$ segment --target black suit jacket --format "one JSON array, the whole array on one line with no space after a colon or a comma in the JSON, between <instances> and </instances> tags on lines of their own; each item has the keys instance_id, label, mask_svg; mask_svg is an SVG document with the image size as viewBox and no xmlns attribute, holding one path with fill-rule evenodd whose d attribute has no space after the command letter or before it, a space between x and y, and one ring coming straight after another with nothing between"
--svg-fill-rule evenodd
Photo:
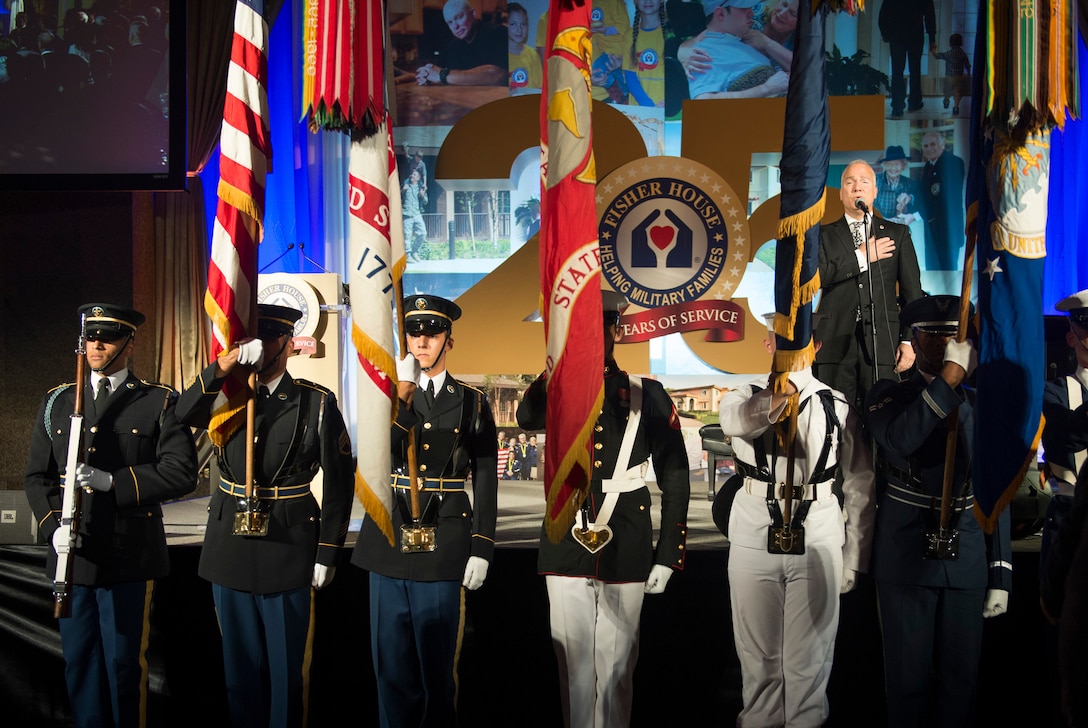
<instances>
[{"instance_id":1,"label":"black suit jacket","mask_svg":"<svg viewBox=\"0 0 1088 728\"><path fill-rule=\"evenodd\" d=\"M538 560L539 573L593 578L609 582L637 582L646 580L653 565L662 564L681 571L685 566L688 503L690 499L690 484L687 456L674 405L659 381L644 378L641 418L627 467L634 467L651 459L661 495L658 542L654 546L650 491L647 487L620 494L608 524L614 534L612 540L594 555L581 546L568 531L558 544L552 544L542 523ZM591 519L596 519L605 499L602 479L613 477L630 413L629 376L612 365L604 377L604 405L593 430L594 471L585 503ZM545 430L547 401L545 380L538 378L525 393L517 412L518 425L527 430Z\"/></svg>"},{"instance_id":2,"label":"black suit jacket","mask_svg":"<svg viewBox=\"0 0 1088 728\"><path fill-rule=\"evenodd\" d=\"M323 472L321 508L312 494L271 501L268 535L261 537L245 537L232 534L237 499L213 483L206 533L198 569L200 577L231 589L258 594L268 594L310 586L315 562L334 567L346 537L353 497L354 469L350 439L333 393L325 388L285 373L275 392L259 407L255 425L257 436L254 455L254 481L259 487L309 484L319 469ZM216 378L213 362L180 397L177 416L191 426L206 428L224 380ZM245 426L231 436L219 455L220 475L242 485L245 481Z\"/></svg>"},{"instance_id":3,"label":"black suit jacket","mask_svg":"<svg viewBox=\"0 0 1088 728\"><path fill-rule=\"evenodd\" d=\"M864 326L864 345L871 356L872 346L869 307L869 274L860 270L852 235L846 219L841 217L835 221L821 227L819 261L821 296L818 312L827 317L820 322L819 331L822 347L816 356L816 364L835 364L847 361L858 354L855 343L856 313L861 309ZM873 263L871 271L880 365L887 366L893 364L898 343L909 339L909 331L904 331L899 325L899 313L901 306L922 296L918 260L909 230L906 226L874 217L871 226L871 237L890 237L896 244L892 257Z\"/></svg>"},{"instance_id":4,"label":"black suit jacket","mask_svg":"<svg viewBox=\"0 0 1088 728\"><path fill-rule=\"evenodd\" d=\"M365 516L351 562L360 568L392 578L420 581L461 581L470 555L492 561L497 513L497 433L490 405L484 392L460 382L448 373L431 406L427 406L423 389L417 388L411 408L400 406L391 431L392 462L395 475L407 475L407 437L415 436L419 476L430 479L471 477L472 501L465 490L420 493L420 506L424 521L435 525L437 549L432 552L403 554L401 550L401 527L411 516L407 490L395 489L392 522L396 543L392 548L370 516Z\"/></svg>"},{"instance_id":5,"label":"black suit jacket","mask_svg":"<svg viewBox=\"0 0 1088 728\"><path fill-rule=\"evenodd\" d=\"M192 493L197 483L196 453L191 431L177 420L175 409L177 393L165 385L141 381L131 374L96 412L89 383L85 382L84 433L85 463L113 474L113 490L81 494L80 545L75 552L71 581L76 584L98 586L154 579L167 575L169 563L160 503ZM45 395L35 421L24 482L27 495L43 536L48 540L59 525L63 498L62 483L75 396L75 384L64 384ZM48 574L52 577L56 567L56 552L48 549Z\"/></svg>"}]
</instances>

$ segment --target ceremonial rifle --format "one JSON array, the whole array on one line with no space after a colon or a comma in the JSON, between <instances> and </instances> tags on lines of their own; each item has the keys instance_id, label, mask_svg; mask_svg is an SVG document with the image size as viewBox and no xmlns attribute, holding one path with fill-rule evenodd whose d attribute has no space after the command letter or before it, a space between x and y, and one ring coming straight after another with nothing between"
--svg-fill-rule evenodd
<instances>
[{"instance_id":1,"label":"ceremonial rifle","mask_svg":"<svg viewBox=\"0 0 1088 728\"><path fill-rule=\"evenodd\" d=\"M54 580L54 618L60 618L70 616L70 588L75 549L77 545L81 507L81 491L76 482L76 471L82 457L84 432L83 416L85 388L84 379L86 368L86 313L81 316L80 331L76 352L77 356L77 372L75 382L75 400L70 420L70 429L64 475L61 525L69 527L67 549L59 548Z\"/></svg>"}]
</instances>

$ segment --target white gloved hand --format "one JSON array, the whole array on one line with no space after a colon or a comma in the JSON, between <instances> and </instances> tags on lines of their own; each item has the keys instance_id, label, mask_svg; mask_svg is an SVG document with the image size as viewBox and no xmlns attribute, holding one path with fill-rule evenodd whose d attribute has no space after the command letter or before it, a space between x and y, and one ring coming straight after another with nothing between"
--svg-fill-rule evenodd
<instances>
[{"instance_id":1,"label":"white gloved hand","mask_svg":"<svg viewBox=\"0 0 1088 728\"><path fill-rule=\"evenodd\" d=\"M259 367L263 356L263 342L259 339L250 339L239 343L237 360L238 364Z\"/></svg>"},{"instance_id":2,"label":"white gloved hand","mask_svg":"<svg viewBox=\"0 0 1088 728\"><path fill-rule=\"evenodd\" d=\"M52 547L58 555L70 552L70 537L71 529L70 525L60 525L54 532L51 538ZM81 546L81 535L77 533L74 546L77 548Z\"/></svg>"},{"instance_id":3,"label":"white gloved hand","mask_svg":"<svg viewBox=\"0 0 1088 728\"><path fill-rule=\"evenodd\" d=\"M85 488L90 488L96 491L107 492L113 488L113 477L111 473L95 468L84 463L79 463L76 470L76 482L77 486Z\"/></svg>"},{"instance_id":4,"label":"white gloved hand","mask_svg":"<svg viewBox=\"0 0 1088 728\"><path fill-rule=\"evenodd\" d=\"M853 590L856 585L857 577L857 571L844 567L842 575L842 581L840 587L840 594L844 594Z\"/></svg>"},{"instance_id":5,"label":"white gloved hand","mask_svg":"<svg viewBox=\"0 0 1088 728\"><path fill-rule=\"evenodd\" d=\"M954 363L962 367L969 378L978 365L977 353L972 343L968 339L961 343L951 339L946 345L944 361Z\"/></svg>"},{"instance_id":6,"label":"white gloved hand","mask_svg":"<svg viewBox=\"0 0 1088 728\"><path fill-rule=\"evenodd\" d=\"M989 589L986 591L983 615L984 618L989 618L1003 614L1007 611L1009 593L1005 590L997 589Z\"/></svg>"},{"instance_id":7,"label":"white gloved hand","mask_svg":"<svg viewBox=\"0 0 1088 728\"><path fill-rule=\"evenodd\" d=\"M396 366L397 378L399 382L408 382L414 384L418 384L421 372L420 367L418 362L412 354L407 353L403 359L396 359Z\"/></svg>"},{"instance_id":8,"label":"white gloved hand","mask_svg":"<svg viewBox=\"0 0 1088 728\"><path fill-rule=\"evenodd\" d=\"M477 556L470 556L467 562L463 580L463 586L471 591L478 589L485 581L489 565L489 561Z\"/></svg>"},{"instance_id":9,"label":"white gloved hand","mask_svg":"<svg viewBox=\"0 0 1088 728\"><path fill-rule=\"evenodd\" d=\"M652 568L644 587L644 593L649 594L658 594L663 593L674 569L667 566L659 564L655 564Z\"/></svg>"},{"instance_id":10,"label":"white gloved hand","mask_svg":"<svg viewBox=\"0 0 1088 728\"><path fill-rule=\"evenodd\" d=\"M336 570L336 566L327 566L319 563L315 563L312 581L312 587L316 590L320 590L329 584L333 580Z\"/></svg>"}]
</instances>

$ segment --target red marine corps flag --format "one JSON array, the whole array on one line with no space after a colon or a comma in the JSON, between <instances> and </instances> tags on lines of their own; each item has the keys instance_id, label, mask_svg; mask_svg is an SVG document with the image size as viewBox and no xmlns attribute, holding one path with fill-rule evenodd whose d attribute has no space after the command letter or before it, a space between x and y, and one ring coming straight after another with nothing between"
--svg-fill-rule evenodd
<instances>
[{"instance_id":1,"label":"red marine corps flag","mask_svg":"<svg viewBox=\"0 0 1088 728\"><path fill-rule=\"evenodd\" d=\"M271 166L271 146L268 126L267 77L267 49L268 29L262 0L239 0L236 4L233 39L221 136L219 196L212 239L205 308L212 322L211 356L213 360L235 342L255 335L258 244L261 238L266 176ZM225 384L214 409L208 430L211 441L220 447L242 423L247 390L231 378Z\"/></svg>"},{"instance_id":2,"label":"red marine corps flag","mask_svg":"<svg viewBox=\"0 0 1088 728\"><path fill-rule=\"evenodd\" d=\"M592 431L603 402L603 348L600 262L597 235L595 196L596 172L592 148L590 78L591 46L589 25L591 6L587 0L551 0L548 13L545 91L541 98L541 200L540 268L547 355L547 437L545 445L544 478L547 500L545 522L549 538L555 543L561 539L588 491L592 470Z\"/></svg>"},{"instance_id":3,"label":"red marine corps flag","mask_svg":"<svg viewBox=\"0 0 1088 728\"><path fill-rule=\"evenodd\" d=\"M400 191L390 120L385 110L384 65L384 7L381 0L354 2L346 0L317 0L307 3L304 44L304 103L312 131L321 128L349 133L351 140L347 193L349 216L349 286L352 317L352 340L358 356L357 388L358 443L372 443L357 448L355 492L365 510L393 546L391 471L391 455L387 437L397 406L393 313L406 263L402 227ZM387 445L375 447L376 437Z\"/></svg>"}]
</instances>

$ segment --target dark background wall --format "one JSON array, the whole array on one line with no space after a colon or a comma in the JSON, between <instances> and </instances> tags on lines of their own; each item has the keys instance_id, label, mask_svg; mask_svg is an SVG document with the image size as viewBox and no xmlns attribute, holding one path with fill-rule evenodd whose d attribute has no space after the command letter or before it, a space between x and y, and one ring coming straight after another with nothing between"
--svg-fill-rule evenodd
<instances>
[{"instance_id":1,"label":"dark background wall","mask_svg":"<svg viewBox=\"0 0 1088 728\"><path fill-rule=\"evenodd\" d=\"M5 374L0 379L0 489L21 489L30 430L43 394L55 385L74 380L76 363L74 352L78 336L76 308L95 299L129 304L133 299L134 201L142 198L129 192L5 192L0 195L0 320L0 366Z\"/></svg>"}]
</instances>

